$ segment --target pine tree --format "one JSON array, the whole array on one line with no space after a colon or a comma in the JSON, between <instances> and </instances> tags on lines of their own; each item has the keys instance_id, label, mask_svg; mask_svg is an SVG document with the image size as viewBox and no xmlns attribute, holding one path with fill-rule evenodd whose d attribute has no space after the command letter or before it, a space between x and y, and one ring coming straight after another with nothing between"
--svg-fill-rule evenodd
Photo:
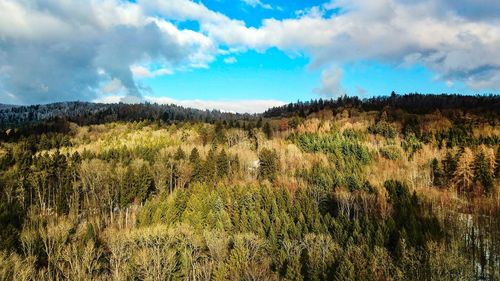
<instances>
[{"instance_id":1,"label":"pine tree","mask_svg":"<svg viewBox=\"0 0 500 281\"><path fill-rule=\"evenodd\" d=\"M228 175L229 173L229 163L227 155L224 149L222 149L217 158L217 176L220 178L222 178Z\"/></svg>"},{"instance_id":2,"label":"pine tree","mask_svg":"<svg viewBox=\"0 0 500 281\"><path fill-rule=\"evenodd\" d=\"M222 123L221 122L217 122L215 125L214 132L214 140L213 140L215 144L221 144L225 143L226 139L226 137L224 127Z\"/></svg>"},{"instance_id":3,"label":"pine tree","mask_svg":"<svg viewBox=\"0 0 500 281\"><path fill-rule=\"evenodd\" d=\"M200 157L198 149L195 147L194 147L191 152L189 158L190 163L194 164L199 162L200 161Z\"/></svg>"},{"instance_id":4,"label":"pine tree","mask_svg":"<svg viewBox=\"0 0 500 281\"><path fill-rule=\"evenodd\" d=\"M290 260L287 265L286 270L285 276L284 280L295 281L299 281L304 280L304 279L301 273L301 268L302 266L300 260L300 255L295 255L290 258Z\"/></svg>"},{"instance_id":5,"label":"pine tree","mask_svg":"<svg viewBox=\"0 0 500 281\"><path fill-rule=\"evenodd\" d=\"M480 151L480 152L476 154L473 165L474 173L474 181L482 186L485 193L489 195L492 190L493 186L493 178L489 166L488 162L485 156L484 152Z\"/></svg>"},{"instance_id":6,"label":"pine tree","mask_svg":"<svg viewBox=\"0 0 500 281\"><path fill-rule=\"evenodd\" d=\"M217 171L217 165L216 161L217 161L214 147L212 147L209 151L205 162L203 166L203 170L202 172L204 180L208 182L213 182L215 178Z\"/></svg>"},{"instance_id":7,"label":"pine tree","mask_svg":"<svg viewBox=\"0 0 500 281\"><path fill-rule=\"evenodd\" d=\"M276 179L278 170L279 168L279 161L278 156L275 150L271 150L266 148L263 148L259 154L259 177L261 180L266 179L273 181Z\"/></svg>"},{"instance_id":8,"label":"pine tree","mask_svg":"<svg viewBox=\"0 0 500 281\"><path fill-rule=\"evenodd\" d=\"M262 123L263 121L262 117L260 117L257 122L256 124L256 128L261 128L262 127Z\"/></svg>"},{"instance_id":9,"label":"pine tree","mask_svg":"<svg viewBox=\"0 0 500 281\"><path fill-rule=\"evenodd\" d=\"M180 148L182 147L178 147L178 148L174 156L174 159L177 160L181 160L185 159L186 155L184 151Z\"/></svg>"},{"instance_id":10,"label":"pine tree","mask_svg":"<svg viewBox=\"0 0 500 281\"><path fill-rule=\"evenodd\" d=\"M269 122L266 122L263 127L263 131L266 136L269 140L272 139L273 135L273 128L272 130L271 126Z\"/></svg>"},{"instance_id":11,"label":"pine tree","mask_svg":"<svg viewBox=\"0 0 500 281\"><path fill-rule=\"evenodd\" d=\"M209 141L211 136L210 135L208 131L205 127L201 127L199 130L199 135L201 139L203 146L205 146L207 145Z\"/></svg>"},{"instance_id":12,"label":"pine tree","mask_svg":"<svg viewBox=\"0 0 500 281\"><path fill-rule=\"evenodd\" d=\"M341 260L335 273L335 280L340 281L346 281L355 280L355 276L356 276L355 272L355 268L351 261L349 259L347 255L348 254L344 254L342 260Z\"/></svg>"},{"instance_id":13,"label":"pine tree","mask_svg":"<svg viewBox=\"0 0 500 281\"><path fill-rule=\"evenodd\" d=\"M438 186L439 187L443 185L443 172L440 163L437 159L438 158L434 158L431 163L431 169L433 181L434 186Z\"/></svg>"},{"instance_id":14,"label":"pine tree","mask_svg":"<svg viewBox=\"0 0 500 281\"><path fill-rule=\"evenodd\" d=\"M442 160L443 172L443 184L447 185L450 184L454 176L457 166L457 161L453 155L448 151L446 154L445 159Z\"/></svg>"}]
</instances>

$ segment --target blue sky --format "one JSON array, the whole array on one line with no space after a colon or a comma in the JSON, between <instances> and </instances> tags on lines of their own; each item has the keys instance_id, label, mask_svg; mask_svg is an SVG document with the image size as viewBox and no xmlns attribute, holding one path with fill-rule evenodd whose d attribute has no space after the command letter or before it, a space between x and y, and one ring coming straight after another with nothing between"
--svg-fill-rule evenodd
<instances>
[{"instance_id":1,"label":"blue sky","mask_svg":"<svg viewBox=\"0 0 500 281\"><path fill-rule=\"evenodd\" d=\"M443 0L408 1L404 0L294 0L206 0L202 1L180 0L87 0L68 2L62 0L34 1L5 0L0 3L0 103L30 104L72 100L85 100L103 102L144 102L175 103L186 106L244 112L260 112L269 107L295 101L319 98L336 98L343 94L365 97L387 94L394 90L399 93L419 92L424 93L498 94L500 87L500 5L499 1Z\"/></svg>"},{"instance_id":2,"label":"blue sky","mask_svg":"<svg viewBox=\"0 0 500 281\"><path fill-rule=\"evenodd\" d=\"M206 69L192 70L158 78L149 78L140 80L152 88L154 97L169 96L176 99L219 99L224 100L245 99L266 99L271 98L288 102L321 98L326 98L313 92L320 84L321 69L310 69L308 57L292 57L276 49L272 49L262 53L250 51L234 56L237 61L230 64L224 63L224 57L220 57ZM446 82L436 79L431 71L422 66L403 67L371 62L361 62L344 65L343 88L345 94L366 97L381 95L387 95L393 90L399 93L450 93L473 94L488 93L488 90L479 91L466 87L461 83L456 83L450 87Z\"/></svg>"}]
</instances>

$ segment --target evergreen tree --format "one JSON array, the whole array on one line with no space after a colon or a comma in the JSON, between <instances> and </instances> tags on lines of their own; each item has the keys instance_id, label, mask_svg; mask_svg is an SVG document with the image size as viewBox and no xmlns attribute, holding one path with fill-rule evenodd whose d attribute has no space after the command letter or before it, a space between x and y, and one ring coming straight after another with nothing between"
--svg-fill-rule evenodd
<instances>
[{"instance_id":1,"label":"evergreen tree","mask_svg":"<svg viewBox=\"0 0 500 281\"><path fill-rule=\"evenodd\" d=\"M434 158L431 162L431 169L434 187L435 186L441 187L443 184L443 172L440 163L437 159L438 158Z\"/></svg>"},{"instance_id":2,"label":"evergreen tree","mask_svg":"<svg viewBox=\"0 0 500 281\"><path fill-rule=\"evenodd\" d=\"M262 127L262 123L263 121L262 117L260 117L257 122L256 124L256 128L260 128L259 129Z\"/></svg>"},{"instance_id":3,"label":"evergreen tree","mask_svg":"<svg viewBox=\"0 0 500 281\"><path fill-rule=\"evenodd\" d=\"M174 156L174 159L177 160L181 160L185 159L186 155L184 151L180 148L182 147L178 147L178 148Z\"/></svg>"},{"instance_id":4,"label":"evergreen tree","mask_svg":"<svg viewBox=\"0 0 500 281\"><path fill-rule=\"evenodd\" d=\"M300 281L304 280L303 275L302 277L301 270L302 266L300 260L300 255L295 255L291 257L290 256L290 260L287 265L285 274L284 279L288 281Z\"/></svg>"},{"instance_id":5,"label":"evergreen tree","mask_svg":"<svg viewBox=\"0 0 500 281\"><path fill-rule=\"evenodd\" d=\"M200 161L200 157L198 149L195 147L194 147L191 152L189 158L190 163L194 164L199 162Z\"/></svg>"},{"instance_id":6,"label":"evergreen tree","mask_svg":"<svg viewBox=\"0 0 500 281\"><path fill-rule=\"evenodd\" d=\"M457 166L457 161L450 151L448 151L445 157L442 161L443 171L444 180L444 184L450 184L452 180L454 177Z\"/></svg>"},{"instance_id":7,"label":"evergreen tree","mask_svg":"<svg viewBox=\"0 0 500 281\"><path fill-rule=\"evenodd\" d=\"M482 186L486 194L490 194L492 190L493 186L493 178L489 166L488 162L483 151L481 151L476 154L473 165L474 173L474 181Z\"/></svg>"},{"instance_id":8,"label":"evergreen tree","mask_svg":"<svg viewBox=\"0 0 500 281\"><path fill-rule=\"evenodd\" d=\"M348 254L344 254L342 259L340 260L339 264L335 273L335 279L333 280L339 281L356 280L355 278L356 274L355 272L355 268L351 261L349 259L347 255Z\"/></svg>"},{"instance_id":9,"label":"evergreen tree","mask_svg":"<svg viewBox=\"0 0 500 281\"><path fill-rule=\"evenodd\" d=\"M222 149L217 158L217 176L220 178L222 178L228 175L229 173L229 163L227 155L224 149Z\"/></svg>"},{"instance_id":10,"label":"evergreen tree","mask_svg":"<svg viewBox=\"0 0 500 281\"><path fill-rule=\"evenodd\" d=\"M259 179L264 180L262 179L267 179L270 181L275 181L279 167L279 159L277 154L275 150L271 150L264 147L259 154Z\"/></svg>"},{"instance_id":11,"label":"evergreen tree","mask_svg":"<svg viewBox=\"0 0 500 281\"><path fill-rule=\"evenodd\" d=\"M263 131L266 136L268 140L272 139L273 135L273 130L269 122L266 122L263 127Z\"/></svg>"},{"instance_id":12,"label":"evergreen tree","mask_svg":"<svg viewBox=\"0 0 500 281\"><path fill-rule=\"evenodd\" d=\"M238 154L236 154L230 162L230 171L231 175L237 175L240 169L240 162Z\"/></svg>"},{"instance_id":13,"label":"evergreen tree","mask_svg":"<svg viewBox=\"0 0 500 281\"><path fill-rule=\"evenodd\" d=\"M222 122L218 122L215 124L214 131L214 144L221 144L225 143L226 139L226 137L224 127Z\"/></svg>"},{"instance_id":14,"label":"evergreen tree","mask_svg":"<svg viewBox=\"0 0 500 281\"><path fill-rule=\"evenodd\" d=\"M202 172L204 180L208 182L214 182L217 171L217 165L216 160L217 162L216 156L216 152L214 147L212 147L209 151L205 162L204 163L203 170Z\"/></svg>"}]
</instances>

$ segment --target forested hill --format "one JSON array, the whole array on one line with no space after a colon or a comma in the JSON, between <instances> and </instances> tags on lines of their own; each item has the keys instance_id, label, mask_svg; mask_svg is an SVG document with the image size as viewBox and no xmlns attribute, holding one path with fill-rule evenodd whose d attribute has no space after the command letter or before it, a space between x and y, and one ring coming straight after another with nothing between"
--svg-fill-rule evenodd
<instances>
[{"instance_id":1,"label":"forested hill","mask_svg":"<svg viewBox=\"0 0 500 281\"><path fill-rule=\"evenodd\" d=\"M254 115L244 114L236 114L214 110L201 110L174 105L162 105L146 103L142 104L108 104L84 102L62 102L42 105L18 106L0 105L0 128L8 128L40 123L44 121L53 121L57 119L61 119L73 122L82 125L96 124L123 121L161 120L167 122L195 121L212 123L219 120L238 120L250 118Z\"/></svg>"},{"instance_id":2,"label":"forested hill","mask_svg":"<svg viewBox=\"0 0 500 281\"><path fill-rule=\"evenodd\" d=\"M366 100L344 97L335 101L318 101L274 110L274 116L293 114L289 117L266 117L262 115L242 115L186 109L176 106L74 103L12 108L1 111L10 123L31 122L14 129L0 129L0 280L199 280L328 281L332 280L437 281L500 281L500 130L498 96L477 97L393 95L389 97Z\"/></svg>"},{"instance_id":3,"label":"forested hill","mask_svg":"<svg viewBox=\"0 0 500 281\"><path fill-rule=\"evenodd\" d=\"M160 120L166 122L199 121L211 123L218 121L232 121L254 119L260 115L240 114L218 111L201 110L174 105L162 105L146 103L142 104L108 104L84 102L61 102L43 105L17 106L0 104L0 128L4 129L41 123L45 121L64 120L76 123L80 125L99 124L120 121ZM292 103L279 107L272 108L263 113L263 118L299 116L305 117L312 113L324 110L337 110L347 108L357 108L362 111L381 110L387 108L400 109L409 113L424 114L435 112L436 110L449 111L454 114L456 110L478 114L492 120L497 119L500 115L500 95L465 96L461 95L427 95L417 94L397 95L393 93L392 95L363 99L344 96L337 99L324 100L322 99Z\"/></svg>"},{"instance_id":4,"label":"forested hill","mask_svg":"<svg viewBox=\"0 0 500 281\"><path fill-rule=\"evenodd\" d=\"M414 94L398 95L393 92L390 96L386 96L374 97L362 100L357 97L350 97L344 96L337 99L323 100L323 99L292 103L283 106L271 108L264 113L264 117L287 117L297 115L304 117L310 114L324 110L335 110L341 108L358 108L363 111L380 110L388 107L392 109L400 109L409 113L420 114L426 114L434 112L437 110L444 111L450 111L459 110L494 118L500 116L500 95L479 95L471 96L452 94L443 94L439 95L433 94Z\"/></svg>"},{"instance_id":5,"label":"forested hill","mask_svg":"<svg viewBox=\"0 0 500 281\"><path fill-rule=\"evenodd\" d=\"M15 105L1 104L0 102L0 110L9 108L16 107Z\"/></svg>"}]
</instances>

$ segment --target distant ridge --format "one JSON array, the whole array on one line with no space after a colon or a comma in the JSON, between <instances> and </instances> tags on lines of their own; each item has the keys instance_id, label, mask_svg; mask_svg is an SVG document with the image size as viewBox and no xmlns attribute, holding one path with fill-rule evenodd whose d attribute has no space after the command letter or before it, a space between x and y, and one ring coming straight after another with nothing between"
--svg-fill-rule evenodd
<instances>
[{"instance_id":1,"label":"distant ridge","mask_svg":"<svg viewBox=\"0 0 500 281\"><path fill-rule=\"evenodd\" d=\"M278 107L271 108L264 112L262 116L269 117L288 117L296 115L305 116L323 110L333 110L347 108L357 108L363 111L381 110L390 109L394 110L398 109L415 114L427 114L437 111L460 110L466 112L475 113L481 115L491 114L495 116L500 116L500 95L469 95L447 94L412 94L398 95L393 92L390 96L384 96L361 99L357 97L352 97L344 96L337 99L322 99L292 103Z\"/></svg>"},{"instance_id":2,"label":"distant ridge","mask_svg":"<svg viewBox=\"0 0 500 281\"><path fill-rule=\"evenodd\" d=\"M217 111L219 110L202 110L184 107L172 104L170 105L163 105L147 103L135 104L126 104L122 103L114 104L108 104L74 101L76 102L61 102L39 105L22 106L0 105L0 128L8 128L36 124L46 121L63 120L74 122L80 125L96 124L119 121L133 121L154 120L168 122L194 121L215 122L219 120L230 120L254 118L257 115L245 114L239 114Z\"/></svg>"},{"instance_id":3,"label":"distant ridge","mask_svg":"<svg viewBox=\"0 0 500 281\"><path fill-rule=\"evenodd\" d=\"M9 108L18 107L17 105L4 104L0 103L0 110Z\"/></svg>"},{"instance_id":4,"label":"distant ridge","mask_svg":"<svg viewBox=\"0 0 500 281\"><path fill-rule=\"evenodd\" d=\"M134 104L108 104L74 101L76 102L62 102L40 105L21 106L0 104L0 128L10 128L31 125L48 121L63 120L73 122L82 125L97 124L120 121L143 121L143 120L168 122L199 121L212 123L218 121L254 120L259 117L274 118L297 116L304 116L324 110L342 110L346 108L355 108L361 111L400 110L414 114L425 114L434 112L438 110L446 114L464 113L472 113L486 117L492 120L497 120L500 116L500 95L479 95L471 96L452 94L414 94L398 95L393 93L389 96L374 97L366 99L344 96L337 99L322 99L292 103L283 106L270 108L262 114L242 114L226 112L215 110L203 110L183 107L174 104L164 105L148 103Z\"/></svg>"}]
</instances>

